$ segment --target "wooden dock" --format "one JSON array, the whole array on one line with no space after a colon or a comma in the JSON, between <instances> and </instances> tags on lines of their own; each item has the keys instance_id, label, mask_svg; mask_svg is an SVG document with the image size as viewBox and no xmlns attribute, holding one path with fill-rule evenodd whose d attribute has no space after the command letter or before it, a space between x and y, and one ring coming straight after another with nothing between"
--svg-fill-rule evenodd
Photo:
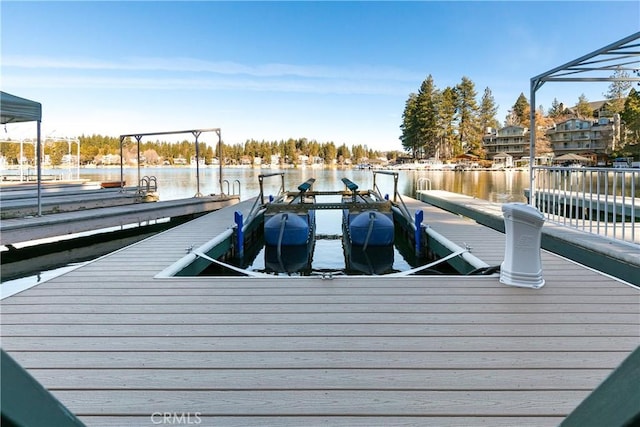
<instances>
[{"instance_id":1,"label":"wooden dock","mask_svg":"<svg viewBox=\"0 0 640 427\"><path fill-rule=\"evenodd\" d=\"M133 224L148 224L163 218L177 217L202 214L233 205L239 202L239 196L214 195L156 202L150 203L138 203L132 204L126 201L122 204L116 201L116 205L109 205L109 200L103 200L105 207L85 209L38 216L5 219L0 222L0 244L5 245L59 236L112 227L118 227ZM78 200L78 195L70 196Z\"/></svg>"},{"instance_id":2,"label":"wooden dock","mask_svg":"<svg viewBox=\"0 0 640 427\"><path fill-rule=\"evenodd\" d=\"M636 288L543 250L542 254L545 286L537 291L500 285L497 276L347 277L272 278L190 277L154 278L159 272L185 255L188 247L199 247L233 225L233 210L249 210L250 202L215 211L1 301L2 347L88 426L154 426L166 416L206 426L556 426L640 344L640 294ZM424 210L425 223L460 246L470 246L474 255L494 266L504 257L504 234L473 221L416 201L408 201L409 208Z\"/></svg>"},{"instance_id":3,"label":"wooden dock","mask_svg":"<svg viewBox=\"0 0 640 427\"><path fill-rule=\"evenodd\" d=\"M595 230L591 233L550 221L546 221L542 230L542 247L549 250L579 262L597 270L620 278L635 285L640 287L640 240L636 239L636 243L614 239L606 235L598 235ZM500 204L473 197L441 190L423 190L418 192L417 197L422 201L453 213L465 216L494 229L504 232L504 222Z\"/></svg>"}]
</instances>

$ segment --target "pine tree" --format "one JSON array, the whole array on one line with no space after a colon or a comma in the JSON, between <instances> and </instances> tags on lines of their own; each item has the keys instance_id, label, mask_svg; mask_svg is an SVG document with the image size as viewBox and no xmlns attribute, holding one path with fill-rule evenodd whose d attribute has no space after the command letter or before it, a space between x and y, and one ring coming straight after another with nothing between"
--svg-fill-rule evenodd
<instances>
[{"instance_id":1,"label":"pine tree","mask_svg":"<svg viewBox=\"0 0 640 427\"><path fill-rule=\"evenodd\" d=\"M438 111L439 93L430 74L423 82L418 93L416 114L417 122L417 145L419 153L418 157L429 157L436 153L438 141Z\"/></svg>"},{"instance_id":2,"label":"pine tree","mask_svg":"<svg viewBox=\"0 0 640 427\"><path fill-rule=\"evenodd\" d=\"M498 106L495 102L495 100L489 87L486 87L483 94L481 101L480 110L480 123L483 134L487 128L499 128L499 123L496 117Z\"/></svg>"},{"instance_id":3,"label":"pine tree","mask_svg":"<svg viewBox=\"0 0 640 427\"><path fill-rule=\"evenodd\" d=\"M593 118L593 109L589 104L588 100L584 94L581 94L578 100L576 107L576 113L579 119L584 119Z\"/></svg>"},{"instance_id":4,"label":"pine tree","mask_svg":"<svg viewBox=\"0 0 640 427\"><path fill-rule=\"evenodd\" d=\"M563 115L562 106L558 101L556 98L554 98L551 107L548 111L548 116L552 118L557 118Z\"/></svg>"},{"instance_id":5,"label":"pine tree","mask_svg":"<svg viewBox=\"0 0 640 427\"><path fill-rule=\"evenodd\" d=\"M625 124L626 134L627 132L626 144L631 145L638 144L640 141L640 93L633 88L632 87L625 101L624 108L621 114L621 118Z\"/></svg>"},{"instance_id":6,"label":"pine tree","mask_svg":"<svg viewBox=\"0 0 640 427\"><path fill-rule=\"evenodd\" d=\"M405 108L402 117L403 121L400 127L402 132L400 137L401 143L404 149L412 154L412 158L416 158L418 149L418 143L417 106L417 94L411 93L405 104Z\"/></svg>"},{"instance_id":7,"label":"pine tree","mask_svg":"<svg viewBox=\"0 0 640 427\"><path fill-rule=\"evenodd\" d=\"M529 123L530 118L528 113L530 110L529 102L523 93L521 93L510 111L512 124L515 125L526 126L527 123Z\"/></svg>"},{"instance_id":8,"label":"pine tree","mask_svg":"<svg viewBox=\"0 0 640 427\"><path fill-rule=\"evenodd\" d=\"M475 90L475 85L469 78L463 77L461 81L455 88L457 94L459 123L458 132L460 144L455 153L477 152L481 145L481 139L482 135L479 118L479 110L476 99L477 94Z\"/></svg>"},{"instance_id":9,"label":"pine tree","mask_svg":"<svg viewBox=\"0 0 640 427\"><path fill-rule=\"evenodd\" d=\"M603 94L606 99L610 101L610 111L614 113L622 113L625 107L625 99L629 91L632 87L631 81L628 80L630 76L628 72L619 68L612 74L611 78L615 79L609 86L607 92Z\"/></svg>"},{"instance_id":10,"label":"pine tree","mask_svg":"<svg viewBox=\"0 0 640 427\"><path fill-rule=\"evenodd\" d=\"M439 116L438 131L439 129L438 144L435 155L439 158L451 158L454 154L455 148L458 144L458 140L456 135L457 119L456 115L457 111L457 93L453 88L448 87L443 90L439 99L439 107L438 105Z\"/></svg>"}]
</instances>

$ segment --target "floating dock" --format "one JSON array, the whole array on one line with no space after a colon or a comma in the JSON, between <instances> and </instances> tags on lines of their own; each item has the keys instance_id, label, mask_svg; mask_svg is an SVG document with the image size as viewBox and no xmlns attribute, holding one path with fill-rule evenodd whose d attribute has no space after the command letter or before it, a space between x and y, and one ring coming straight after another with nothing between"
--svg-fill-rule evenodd
<instances>
[{"instance_id":1,"label":"floating dock","mask_svg":"<svg viewBox=\"0 0 640 427\"><path fill-rule=\"evenodd\" d=\"M235 204L239 202L239 196L216 195L164 201L149 203L134 203L129 196L119 196L113 192L109 192L114 195L115 205L110 205L109 197L100 200L103 207L95 207L37 216L4 219L0 224L0 244L5 245L95 230L132 224L147 224L165 218L179 217L202 214ZM77 205L80 195L69 196L73 197ZM122 197L125 201L120 203Z\"/></svg>"},{"instance_id":2,"label":"floating dock","mask_svg":"<svg viewBox=\"0 0 640 427\"><path fill-rule=\"evenodd\" d=\"M233 226L233 211L249 212L251 200L232 207L219 210L103 257L1 302L2 348L88 426L154 426L166 413L175 419L196 421L202 426L302 426L325 425L374 426L550 426L560 424L640 343L640 294L637 288L544 250L542 260L546 286L535 290L500 285L497 275L380 277L367 276L266 278L226 277L156 277L165 268ZM425 224L492 266L504 259L505 234L417 200L405 200L410 211L423 210Z\"/></svg>"}]
</instances>

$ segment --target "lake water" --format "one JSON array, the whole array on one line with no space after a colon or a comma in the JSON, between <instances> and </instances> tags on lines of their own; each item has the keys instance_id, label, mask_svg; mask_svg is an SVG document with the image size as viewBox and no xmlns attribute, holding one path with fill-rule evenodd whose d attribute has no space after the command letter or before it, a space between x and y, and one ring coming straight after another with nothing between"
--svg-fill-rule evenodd
<instances>
[{"instance_id":1,"label":"lake water","mask_svg":"<svg viewBox=\"0 0 640 427\"><path fill-rule=\"evenodd\" d=\"M421 177L431 180L431 188L463 194L499 203L512 202L526 202L523 190L529 186L529 176L527 171L490 171L484 170L457 172L450 171L399 170L398 190L402 195L415 196L415 185ZM373 173L368 170L342 169L338 168L328 169L290 169L224 168L223 179L229 182L229 191L224 183L224 193L233 192L233 185L236 180L240 183L241 201L256 196L259 192L258 175L285 171L285 189L294 191L298 185L310 178L316 178L314 190L341 190L345 187L340 178L346 177L359 185L360 189L369 189L373 184ZM160 168L141 168L140 176L153 176L157 178L160 200L169 200L194 196L197 191L196 168ZM219 171L217 167L200 168L200 193L205 194L220 193ZM118 181L120 177L120 168L94 168L80 170L80 178L98 181ZM384 175L377 175L376 182L382 193L393 193L393 177ZM126 168L123 173L127 185L135 186L138 181L138 168ZM265 194L276 193L280 183L279 178L264 179Z\"/></svg>"}]
</instances>

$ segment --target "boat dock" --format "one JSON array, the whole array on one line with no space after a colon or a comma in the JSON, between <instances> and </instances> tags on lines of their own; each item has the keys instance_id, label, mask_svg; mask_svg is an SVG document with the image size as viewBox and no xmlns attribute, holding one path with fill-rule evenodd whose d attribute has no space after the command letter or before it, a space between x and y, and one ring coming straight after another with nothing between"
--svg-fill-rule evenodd
<instances>
[{"instance_id":1,"label":"boat dock","mask_svg":"<svg viewBox=\"0 0 640 427\"><path fill-rule=\"evenodd\" d=\"M131 195L111 191L92 199L93 193L85 194L81 196L77 194L62 196L70 199L72 204L92 205L80 210L72 210L40 216L32 216L16 218L3 219L0 225L0 244L4 245L65 235L112 227L118 227L130 224L149 224L160 219L202 214L235 204L239 202L239 196L217 195L205 196L148 203L134 203ZM95 203L99 204L103 207L94 207Z\"/></svg>"},{"instance_id":2,"label":"boat dock","mask_svg":"<svg viewBox=\"0 0 640 427\"><path fill-rule=\"evenodd\" d=\"M372 426L557 426L640 345L640 293L636 287L542 249L544 287L536 290L501 285L498 276L365 276L248 278L244 277L158 277L160 272L233 226L233 211L249 212L252 200L209 213L1 301L2 348L88 426L154 426L165 418L207 426L304 426L327 425ZM490 265L499 265L504 257L505 234L467 218L419 201L405 198L409 211L422 210L428 226Z\"/></svg>"},{"instance_id":3,"label":"boat dock","mask_svg":"<svg viewBox=\"0 0 640 427\"><path fill-rule=\"evenodd\" d=\"M640 286L640 251L638 247L640 240L631 243L602 237L595 233L588 233L577 229L552 222L545 222L542 232L542 248L555 252L595 269L623 279L635 285ZM504 233L504 222L500 204L460 194L439 190L419 190L417 196L420 200L453 213L464 216L499 231Z\"/></svg>"}]
</instances>

